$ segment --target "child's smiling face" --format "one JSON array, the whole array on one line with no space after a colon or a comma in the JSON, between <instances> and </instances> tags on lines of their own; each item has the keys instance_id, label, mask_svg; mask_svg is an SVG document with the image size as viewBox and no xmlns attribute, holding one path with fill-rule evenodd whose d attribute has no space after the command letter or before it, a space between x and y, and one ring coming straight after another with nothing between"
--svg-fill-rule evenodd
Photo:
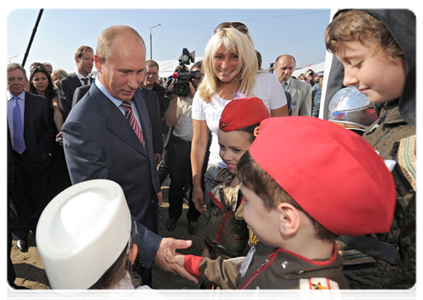
<instances>
[{"instance_id":1,"label":"child's smiling face","mask_svg":"<svg viewBox=\"0 0 423 300\"><path fill-rule=\"evenodd\" d=\"M357 41L350 41L348 42L343 42L342 50L335 56L340 60L344 67L344 79L343 84L346 86L356 86L362 93L366 95L370 102L377 103L383 103L397 99L402 93L406 76L406 63L401 59L391 60L388 57L383 50L375 53L377 42L369 41L364 45Z\"/></svg>"},{"instance_id":2,"label":"child's smiling face","mask_svg":"<svg viewBox=\"0 0 423 300\"><path fill-rule=\"evenodd\" d=\"M237 166L240 159L244 153L248 150L251 145L251 134L241 131L234 131L226 132L219 130L218 136L220 149L219 154L222 159L227 165L228 169L231 173L236 174L237 172Z\"/></svg>"}]
</instances>

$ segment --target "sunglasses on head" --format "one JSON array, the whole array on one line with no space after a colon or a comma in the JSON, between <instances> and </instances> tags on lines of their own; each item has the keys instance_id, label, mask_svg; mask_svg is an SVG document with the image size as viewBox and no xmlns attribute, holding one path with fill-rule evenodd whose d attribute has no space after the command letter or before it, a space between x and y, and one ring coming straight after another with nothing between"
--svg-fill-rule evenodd
<instances>
[{"instance_id":1,"label":"sunglasses on head","mask_svg":"<svg viewBox=\"0 0 423 300\"><path fill-rule=\"evenodd\" d=\"M224 22L220 24L214 29L213 34L215 34L220 31L227 28L234 28L238 30L240 32L246 34L248 33L248 28L244 23L240 22Z\"/></svg>"}]
</instances>

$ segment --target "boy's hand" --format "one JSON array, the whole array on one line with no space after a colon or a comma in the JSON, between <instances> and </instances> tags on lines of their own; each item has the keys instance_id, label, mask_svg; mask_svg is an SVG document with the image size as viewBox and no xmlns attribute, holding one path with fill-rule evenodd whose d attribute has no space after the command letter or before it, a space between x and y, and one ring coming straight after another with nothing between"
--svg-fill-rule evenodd
<instances>
[{"instance_id":1,"label":"boy's hand","mask_svg":"<svg viewBox=\"0 0 423 300\"><path fill-rule=\"evenodd\" d=\"M183 268L185 268L184 263L185 255L180 254L176 253L176 255L172 258L171 259L172 261L178 265Z\"/></svg>"}]
</instances>

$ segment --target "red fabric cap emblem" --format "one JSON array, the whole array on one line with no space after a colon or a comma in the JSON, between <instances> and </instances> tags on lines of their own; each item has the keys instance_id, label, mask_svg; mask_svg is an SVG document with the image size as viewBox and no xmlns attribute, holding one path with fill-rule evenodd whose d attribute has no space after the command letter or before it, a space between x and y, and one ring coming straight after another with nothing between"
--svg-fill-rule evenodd
<instances>
[{"instance_id":1,"label":"red fabric cap emblem","mask_svg":"<svg viewBox=\"0 0 423 300\"><path fill-rule=\"evenodd\" d=\"M268 109L260 98L244 98L230 101L223 110L220 120L219 124L219 128L223 131L228 132L236 130L260 123L263 120L270 117L270 113Z\"/></svg>"},{"instance_id":2,"label":"red fabric cap emblem","mask_svg":"<svg viewBox=\"0 0 423 300\"><path fill-rule=\"evenodd\" d=\"M260 126L260 133L250 147L249 151L254 160L312 217L323 226L335 234L356 236L365 234L389 232L391 226L396 200L396 192L393 177L384 162L371 145L366 142L362 137L342 127L322 119L301 116L297 117L290 116L265 119Z\"/></svg>"}]
</instances>

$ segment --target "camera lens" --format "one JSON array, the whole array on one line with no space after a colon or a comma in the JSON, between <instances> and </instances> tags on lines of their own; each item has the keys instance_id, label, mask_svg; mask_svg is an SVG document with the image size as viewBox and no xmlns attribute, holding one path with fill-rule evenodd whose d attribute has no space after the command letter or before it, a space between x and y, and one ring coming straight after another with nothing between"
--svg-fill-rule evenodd
<instances>
[{"instance_id":1,"label":"camera lens","mask_svg":"<svg viewBox=\"0 0 423 300\"><path fill-rule=\"evenodd\" d=\"M184 96L188 95L189 87L188 89L188 84L184 82L179 82L175 87L175 92L177 95Z\"/></svg>"}]
</instances>

